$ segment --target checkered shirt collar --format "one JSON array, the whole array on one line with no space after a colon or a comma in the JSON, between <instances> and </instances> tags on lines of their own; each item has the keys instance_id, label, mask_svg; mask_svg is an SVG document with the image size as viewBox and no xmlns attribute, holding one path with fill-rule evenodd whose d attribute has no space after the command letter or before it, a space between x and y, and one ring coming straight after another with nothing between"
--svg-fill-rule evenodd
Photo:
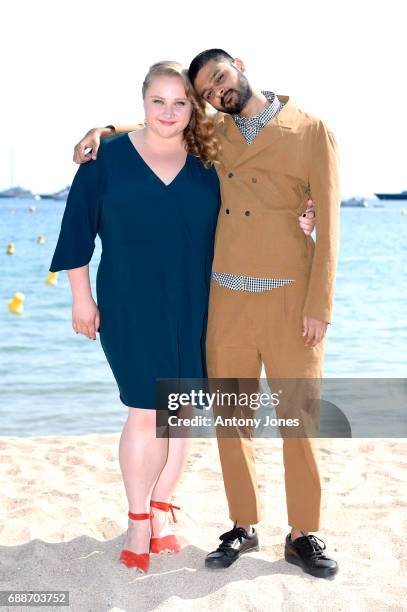
<instances>
[{"instance_id":1,"label":"checkered shirt collar","mask_svg":"<svg viewBox=\"0 0 407 612\"><path fill-rule=\"evenodd\" d=\"M268 91L262 91L261 93L266 97L270 104L254 117L243 117L237 114L233 115L233 118L237 126L243 133L249 130L256 129L260 130L263 127L275 116L280 109L282 105L278 97L275 93Z\"/></svg>"}]
</instances>

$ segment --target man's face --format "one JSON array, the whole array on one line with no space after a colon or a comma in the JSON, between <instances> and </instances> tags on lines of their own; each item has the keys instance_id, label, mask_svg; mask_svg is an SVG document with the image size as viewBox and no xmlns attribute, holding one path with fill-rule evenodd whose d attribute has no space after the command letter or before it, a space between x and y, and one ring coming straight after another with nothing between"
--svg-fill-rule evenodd
<instances>
[{"instance_id":1,"label":"man's face","mask_svg":"<svg viewBox=\"0 0 407 612\"><path fill-rule=\"evenodd\" d=\"M230 114L239 114L253 94L248 81L241 70L243 65L238 59L232 64L226 61L220 61L210 60L207 64L200 69L196 77L194 85L196 92L206 101L217 110Z\"/></svg>"}]
</instances>

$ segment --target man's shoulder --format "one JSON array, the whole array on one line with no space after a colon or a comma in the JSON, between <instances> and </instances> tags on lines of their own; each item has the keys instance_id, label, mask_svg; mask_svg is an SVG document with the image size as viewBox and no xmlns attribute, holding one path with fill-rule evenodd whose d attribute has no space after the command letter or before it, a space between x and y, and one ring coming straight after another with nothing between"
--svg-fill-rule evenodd
<instances>
[{"instance_id":1,"label":"man's shoulder","mask_svg":"<svg viewBox=\"0 0 407 612\"><path fill-rule=\"evenodd\" d=\"M283 108L280 112L280 116L282 123L286 119L301 128L315 130L315 131L321 128L325 128L327 131L331 131L327 124L327 122L315 114L304 109L293 101L291 97L285 95L277 94L279 99L284 104Z\"/></svg>"},{"instance_id":2,"label":"man's shoulder","mask_svg":"<svg viewBox=\"0 0 407 612\"><path fill-rule=\"evenodd\" d=\"M333 132L326 120L310 112L300 111L301 115L301 120L304 125L309 128L315 133L322 131L325 132Z\"/></svg>"}]
</instances>

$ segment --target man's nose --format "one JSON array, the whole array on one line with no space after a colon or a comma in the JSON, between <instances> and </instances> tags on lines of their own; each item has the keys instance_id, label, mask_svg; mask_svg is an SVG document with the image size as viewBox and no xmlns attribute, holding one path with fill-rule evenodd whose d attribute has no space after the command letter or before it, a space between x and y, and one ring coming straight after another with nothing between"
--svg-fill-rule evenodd
<instances>
[{"instance_id":1,"label":"man's nose","mask_svg":"<svg viewBox=\"0 0 407 612\"><path fill-rule=\"evenodd\" d=\"M222 86L220 86L217 91L216 94L219 99L223 97L225 90L226 89Z\"/></svg>"}]
</instances>

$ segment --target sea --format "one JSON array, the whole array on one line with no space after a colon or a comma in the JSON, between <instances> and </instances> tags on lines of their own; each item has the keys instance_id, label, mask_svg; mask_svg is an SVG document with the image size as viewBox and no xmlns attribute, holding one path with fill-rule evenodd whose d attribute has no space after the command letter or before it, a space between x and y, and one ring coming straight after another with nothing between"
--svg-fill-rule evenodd
<instances>
[{"instance_id":1,"label":"sea","mask_svg":"<svg viewBox=\"0 0 407 612\"><path fill-rule=\"evenodd\" d=\"M64 435L119 432L127 417L127 407L120 401L117 387L100 345L99 336L95 342L74 333L71 323L71 292L66 272L59 272L57 286L49 285L45 282L56 243L65 203L51 200L15 199L0 199L0 435L11 436ZM381 202L370 198L367 208L341 208L341 237L333 319L327 335L325 358L325 376L333 378L405 378L407 371L407 202ZM8 302L17 291L25 295L23 315L9 313ZM97 237L95 250L90 266L92 288L96 301L95 280L102 245ZM5 253L9 242L14 242L15 252L11 255ZM45 236L42 244L37 242L38 235Z\"/></svg>"}]
</instances>

